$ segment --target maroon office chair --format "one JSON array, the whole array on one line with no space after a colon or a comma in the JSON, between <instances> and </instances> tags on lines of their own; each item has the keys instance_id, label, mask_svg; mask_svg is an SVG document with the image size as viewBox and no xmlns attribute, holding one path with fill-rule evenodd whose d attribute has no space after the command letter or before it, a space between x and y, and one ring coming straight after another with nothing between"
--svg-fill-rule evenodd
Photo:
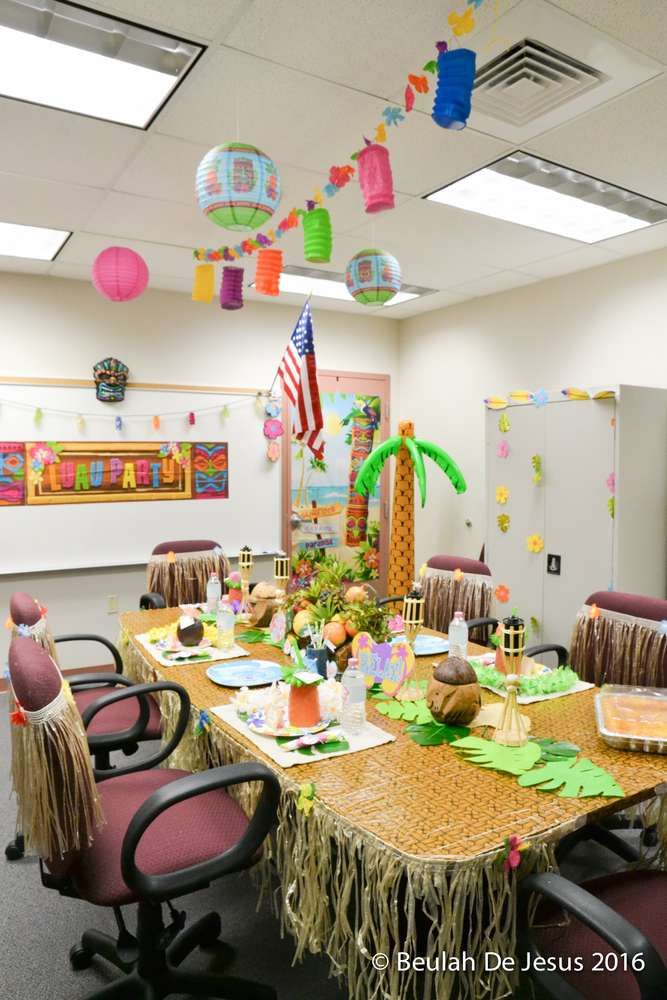
<instances>
[{"instance_id":1,"label":"maroon office chair","mask_svg":"<svg viewBox=\"0 0 667 1000\"><path fill-rule=\"evenodd\" d=\"M10 602L10 614L14 635L23 633L47 650L57 663L57 644L80 641L95 642L104 646L112 656L115 666L115 673L99 672L73 675L68 682L80 713L97 701L113 687L130 687L134 682L122 674L123 665L121 657L116 647L105 637L93 634L77 634L52 636L41 607L31 595L21 591L13 593ZM160 711L156 702L148 697L143 700L146 711L145 720L138 709L135 701L122 701L108 707L91 725L88 738L89 747L99 771L111 769L110 753L120 749L127 757L136 752L140 742L160 739L162 728ZM4 849L7 860L19 860L24 854L23 834L19 833Z\"/></svg>"},{"instance_id":2,"label":"maroon office chair","mask_svg":"<svg viewBox=\"0 0 667 1000\"><path fill-rule=\"evenodd\" d=\"M88 1000L157 1000L173 994L224 998L228 1000L277 1000L275 991L269 987L218 974L184 971L179 966L196 947L213 944L221 931L219 914L213 912L185 928L185 914L176 910L171 901L201 889L225 875L248 868L258 860L260 850L276 819L281 786L273 773L261 763L238 764L197 773L158 767L176 748L190 722L190 701L186 691L174 682L156 682L112 692L84 709L83 723L88 729L99 712L125 701L150 696L163 691L175 692L181 703L174 734L162 748L143 761L128 764L114 771L94 772L105 824L95 829L91 843L77 849L65 849L61 857L40 859L43 886L100 907L113 909L119 930L118 940L94 930L86 931L69 956L74 969L86 968L97 954L125 973L124 977L95 992ZM53 704L61 689L62 677L48 654L28 637L14 638L8 655L11 683L30 727L30 714ZM62 747L49 758L52 768L50 813L57 817L82 798L62 799L62 788L71 789L73 754L60 771L52 762L62 760ZM248 782L260 782L263 790L250 821L226 788ZM126 929L120 907L138 903L137 938ZM171 922L164 925L163 902L168 906Z\"/></svg>"},{"instance_id":3,"label":"maroon office chair","mask_svg":"<svg viewBox=\"0 0 667 1000\"><path fill-rule=\"evenodd\" d=\"M147 566L147 591L140 599L140 608L144 610L204 602L206 598L206 586L211 573L217 573L224 587L224 579L229 575L229 562L218 542L208 539L165 541L155 546Z\"/></svg>"},{"instance_id":4,"label":"maroon office chair","mask_svg":"<svg viewBox=\"0 0 667 1000\"><path fill-rule=\"evenodd\" d=\"M490 568L482 561L464 557L441 555L435 555L428 560L424 577L425 623L428 627L446 633L455 611L462 611L469 626L471 641L487 643L492 620L489 616L492 594L492 581ZM457 569L464 575L458 579Z\"/></svg>"}]
</instances>

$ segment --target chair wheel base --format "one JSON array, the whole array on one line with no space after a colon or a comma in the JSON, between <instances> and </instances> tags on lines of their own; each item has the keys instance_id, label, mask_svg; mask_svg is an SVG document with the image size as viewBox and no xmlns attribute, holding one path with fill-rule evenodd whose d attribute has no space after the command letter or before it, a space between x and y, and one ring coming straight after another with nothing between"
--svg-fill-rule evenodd
<instances>
[{"instance_id":1,"label":"chair wheel base","mask_svg":"<svg viewBox=\"0 0 667 1000\"><path fill-rule=\"evenodd\" d=\"M70 949L69 956L70 965L74 971L81 971L91 966L93 958L93 954L85 948L80 945L75 945Z\"/></svg>"},{"instance_id":2,"label":"chair wheel base","mask_svg":"<svg viewBox=\"0 0 667 1000\"><path fill-rule=\"evenodd\" d=\"M8 843L5 849L5 856L8 861L14 861L22 859L24 856L23 838L17 839Z\"/></svg>"}]
</instances>

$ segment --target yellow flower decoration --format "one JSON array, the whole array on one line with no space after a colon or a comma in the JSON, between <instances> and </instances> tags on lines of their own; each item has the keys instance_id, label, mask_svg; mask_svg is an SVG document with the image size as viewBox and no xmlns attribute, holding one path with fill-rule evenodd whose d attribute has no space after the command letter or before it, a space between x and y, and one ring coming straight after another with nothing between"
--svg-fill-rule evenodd
<instances>
[{"instance_id":1,"label":"yellow flower decoration","mask_svg":"<svg viewBox=\"0 0 667 1000\"><path fill-rule=\"evenodd\" d=\"M498 527L501 532L505 533L509 530L510 522L510 516L507 514L501 514L497 516L497 521Z\"/></svg>"},{"instance_id":2,"label":"yellow flower decoration","mask_svg":"<svg viewBox=\"0 0 667 1000\"><path fill-rule=\"evenodd\" d=\"M506 487L501 485L496 488L496 503L502 505L506 504L509 497L509 489Z\"/></svg>"},{"instance_id":3,"label":"yellow flower decoration","mask_svg":"<svg viewBox=\"0 0 667 1000\"><path fill-rule=\"evenodd\" d=\"M600 610L598 606L594 603L590 606L589 617L594 620L600 617Z\"/></svg>"},{"instance_id":4,"label":"yellow flower decoration","mask_svg":"<svg viewBox=\"0 0 667 1000\"><path fill-rule=\"evenodd\" d=\"M381 122L376 128L375 141L378 143L384 143L387 141L387 137L386 130L384 122Z\"/></svg>"},{"instance_id":5,"label":"yellow flower decoration","mask_svg":"<svg viewBox=\"0 0 667 1000\"><path fill-rule=\"evenodd\" d=\"M463 571L459 568L456 568L453 573L453 579L457 582L458 582L463 579L464 575Z\"/></svg>"},{"instance_id":6,"label":"yellow flower decoration","mask_svg":"<svg viewBox=\"0 0 667 1000\"><path fill-rule=\"evenodd\" d=\"M307 818L313 807L316 791L316 785L312 782L302 783L300 787L296 805L297 810L302 811Z\"/></svg>"},{"instance_id":7,"label":"yellow flower decoration","mask_svg":"<svg viewBox=\"0 0 667 1000\"><path fill-rule=\"evenodd\" d=\"M418 574L419 579L421 579L425 576L428 566L427 562L423 562L425 563L422 563L419 569Z\"/></svg>"},{"instance_id":8,"label":"yellow flower decoration","mask_svg":"<svg viewBox=\"0 0 667 1000\"><path fill-rule=\"evenodd\" d=\"M498 425L499 431L502 433L507 433L510 429L510 422L507 414L504 413L503 412L499 418Z\"/></svg>"},{"instance_id":9,"label":"yellow flower decoration","mask_svg":"<svg viewBox=\"0 0 667 1000\"><path fill-rule=\"evenodd\" d=\"M544 540L540 534L535 533L529 536L526 541L527 547L529 551L538 554L544 549Z\"/></svg>"}]
</instances>

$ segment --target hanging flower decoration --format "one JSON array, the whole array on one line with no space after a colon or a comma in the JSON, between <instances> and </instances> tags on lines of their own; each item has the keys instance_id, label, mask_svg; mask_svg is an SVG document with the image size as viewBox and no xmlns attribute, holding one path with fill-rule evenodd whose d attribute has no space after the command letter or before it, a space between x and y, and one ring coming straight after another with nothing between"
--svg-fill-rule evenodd
<instances>
[{"instance_id":1,"label":"hanging flower decoration","mask_svg":"<svg viewBox=\"0 0 667 1000\"><path fill-rule=\"evenodd\" d=\"M531 394L533 404L538 408L545 406L549 401L549 393L544 389L542 388Z\"/></svg>"},{"instance_id":2,"label":"hanging flower decoration","mask_svg":"<svg viewBox=\"0 0 667 1000\"><path fill-rule=\"evenodd\" d=\"M387 126L391 127L397 125L403 121L404 121L405 117L401 108L396 106L389 106L383 110L382 114Z\"/></svg>"},{"instance_id":3,"label":"hanging flower decoration","mask_svg":"<svg viewBox=\"0 0 667 1000\"><path fill-rule=\"evenodd\" d=\"M497 523L499 530L503 533L507 533L509 529L510 525L510 515L504 513L497 516Z\"/></svg>"},{"instance_id":4,"label":"hanging flower decoration","mask_svg":"<svg viewBox=\"0 0 667 1000\"><path fill-rule=\"evenodd\" d=\"M497 457L503 459L508 458L510 453L510 448L508 443L504 438L497 444Z\"/></svg>"},{"instance_id":5,"label":"hanging flower decoration","mask_svg":"<svg viewBox=\"0 0 667 1000\"><path fill-rule=\"evenodd\" d=\"M499 603L508 603L510 596L510 591L508 587L501 584L496 587L494 591L494 595L496 599Z\"/></svg>"},{"instance_id":6,"label":"hanging flower decoration","mask_svg":"<svg viewBox=\"0 0 667 1000\"><path fill-rule=\"evenodd\" d=\"M608 476L606 480L606 484L610 494L615 495L616 487L616 476L615 472L611 472Z\"/></svg>"},{"instance_id":7,"label":"hanging flower decoration","mask_svg":"<svg viewBox=\"0 0 667 1000\"><path fill-rule=\"evenodd\" d=\"M460 568L456 568L453 572L453 578L455 582L460 582L464 577L464 572Z\"/></svg>"},{"instance_id":8,"label":"hanging flower decoration","mask_svg":"<svg viewBox=\"0 0 667 1000\"><path fill-rule=\"evenodd\" d=\"M597 604L593 603L590 607L589 616L591 620L597 620L600 616L600 610Z\"/></svg>"},{"instance_id":9,"label":"hanging flower decoration","mask_svg":"<svg viewBox=\"0 0 667 1000\"><path fill-rule=\"evenodd\" d=\"M511 835L504 840L504 850L501 856L503 870L509 875L513 871L519 868L521 861L521 853L527 849L528 845L522 842L521 838L516 835Z\"/></svg>"},{"instance_id":10,"label":"hanging flower decoration","mask_svg":"<svg viewBox=\"0 0 667 1000\"><path fill-rule=\"evenodd\" d=\"M615 516L615 497L613 496L608 499L607 505L609 513L612 520Z\"/></svg>"},{"instance_id":11,"label":"hanging flower decoration","mask_svg":"<svg viewBox=\"0 0 667 1000\"><path fill-rule=\"evenodd\" d=\"M404 103L405 111L408 113L413 109L414 105L415 97L413 88L408 84L405 89L404 96ZM376 141L380 141L377 138L377 131L376 134Z\"/></svg>"},{"instance_id":12,"label":"hanging flower decoration","mask_svg":"<svg viewBox=\"0 0 667 1000\"><path fill-rule=\"evenodd\" d=\"M509 418L506 413L501 413L498 422L498 428L501 433L507 433L510 429L511 425L510 424Z\"/></svg>"},{"instance_id":13,"label":"hanging flower decoration","mask_svg":"<svg viewBox=\"0 0 667 1000\"><path fill-rule=\"evenodd\" d=\"M205 709L200 710L198 718L194 728L194 734L198 736L207 732L211 729L212 723L211 717Z\"/></svg>"},{"instance_id":14,"label":"hanging flower decoration","mask_svg":"<svg viewBox=\"0 0 667 1000\"><path fill-rule=\"evenodd\" d=\"M471 32L475 26L475 20L472 6L468 6L463 14L459 14L453 10L449 15L448 22L452 29L454 35L460 37Z\"/></svg>"},{"instance_id":15,"label":"hanging flower decoration","mask_svg":"<svg viewBox=\"0 0 667 1000\"><path fill-rule=\"evenodd\" d=\"M501 485L496 488L495 495L496 499L496 503L500 505L505 505L509 498L510 493L508 487Z\"/></svg>"},{"instance_id":16,"label":"hanging flower decoration","mask_svg":"<svg viewBox=\"0 0 667 1000\"><path fill-rule=\"evenodd\" d=\"M537 533L528 536L526 543L528 550L529 551L536 554L540 553L544 548L544 541L541 535Z\"/></svg>"},{"instance_id":17,"label":"hanging flower decoration","mask_svg":"<svg viewBox=\"0 0 667 1000\"><path fill-rule=\"evenodd\" d=\"M316 790L315 782L305 782L300 787L296 805L297 810L303 812L305 817L309 815L314 805Z\"/></svg>"},{"instance_id":18,"label":"hanging flower decoration","mask_svg":"<svg viewBox=\"0 0 667 1000\"><path fill-rule=\"evenodd\" d=\"M536 454L531 457L531 464L534 471L533 477L532 477L534 485L540 485L543 479L543 475L542 458L540 454Z\"/></svg>"}]
</instances>

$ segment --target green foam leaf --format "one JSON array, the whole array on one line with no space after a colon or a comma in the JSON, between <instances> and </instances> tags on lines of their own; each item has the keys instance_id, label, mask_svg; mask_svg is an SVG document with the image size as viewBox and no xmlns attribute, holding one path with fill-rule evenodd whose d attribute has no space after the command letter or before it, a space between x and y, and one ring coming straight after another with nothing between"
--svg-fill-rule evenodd
<instances>
[{"instance_id":1,"label":"green foam leaf","mask_svg":"<svg viewBox=\"0 0 667 1000\"><path fill-rule=\"evenodd\" d=\"M591 796L622 797L624 793L612 775L586 758L575 759L571 758L549 762L528 774L524 773L517 779L522 787L535 787L540 791L558 791L559 797L586 797Z\"/></svg>"},{"instance_id":2,"label":"green foam leaf","mask_svg":"<svg viewBox=\"0 0 667 1000\"><path fill-rule=\"evenodd\" d=\"M444 743L453 743L469 733L469 729L465 727L453 726L433 721L425 724L411 724L407 726L405 731L413 741L422 746L438 746Z\"/></svg>"},{"instance_id":3,"label":"green foam leaf","mask_svg":"<svg viewBox=\"0 0 667 1000\"><path fill-rule=\"evenodd\" d=\"M530 770L541 757L541 748L531 741L520 747L508 747L493 741L478 737L468 736L453 743L455 749L462 751L468 761L484 768L496 770L515 775L521 775Z\"/></svg>"}]
</instances>

